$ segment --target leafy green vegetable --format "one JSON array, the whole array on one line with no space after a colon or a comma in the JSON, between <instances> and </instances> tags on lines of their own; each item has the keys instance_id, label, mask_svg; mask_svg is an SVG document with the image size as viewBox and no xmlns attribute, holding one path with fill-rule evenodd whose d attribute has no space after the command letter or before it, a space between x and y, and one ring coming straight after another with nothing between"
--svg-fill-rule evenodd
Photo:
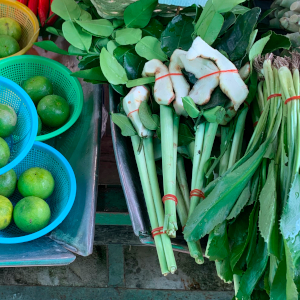
<instances>
[{"instance_id":1,"label":"leafy green vegetable","mask_svg":"<svg viewBox=\"0 0 300 300\"><path fill-rule=\"evenodd\" d=\"M149 22L152 15L152 13L157 4L157 0L141 0L131 4L125 9L124 14L124 20L126 27L131 28L129 27L138 28L144 28Z\"/></svg>"},{"instance_id":2,"label":"leafy green vegetable","mask_svg":"<svg viewBox=\"0 0 300 300\"><path fill-rule=\"evenodd\" d=\"M64 55L69 55L69 53L68 52L64 50L59 48L53 41L44 41L40 42L35 42L34 44L39 47L47 51L51 51L52 52Z\"/></svg>"},{"instance_id":3,"label":"leafy green vegetable","mask_svg":"<svg viewBox=\"0 0 300 300\"><path fill-rule=\"evenodd\" d=\"M46 30L48 32L51 34L53 34L59 36L63 36L63 34L62 30L56 29L58 28L51 27L47 27Z\"/></svg>"},{"instance_id":4,"label":"leafy green vegetable","mask_svg":"<svg viewBox=\"0 0 300 300\"><path fill-rule=\"evenodd\" d=\"M210 259L208 260L223 260L227 258L230 252L229 248L229 244L227 234L227 223L225 222L220 223L222 224L217 225L211 233L210 232L209 238L207 244L205 255Z\"/></svg>"},{"instance_id":5,"label":"leafy green vegetable","mask_svg":"<svg viewBox=\"0 0 300 300\"><path fill-rule=\"evenodd\" d=\"M187 241L197 240L207 234L217 225L224 221L230 212L237 199L258 167L269 145L274 139L278 130L281 119L281 115L277 114L275 123L271 134L267 139L251 157L234 170L224 175L217 183L214 189L210 193L195 209L189 218L185 227L184 236Z\"/></svg>"},{"instance_id":6,"label":"leafy green vegetable","mask_svg":"<svg viewBox=\"0 0 300 300\"><path fill-rule=\"evenodd\" d=\"M143 35L143 37L148 36L152 36L158 38L156 39L160 39L162 33L164 29L163 25L156 19L151 19L151 20L147 26L142 29Z\"/></svg>"},{"instance_id":7,"label":"leafy green vegetable","mask_svg":"<svg viewBox=\"0 0 300 300\"><path fill-rule=\"evenodd\" d=\"M127 53L133 49L134 49L134 46L130 45L127 45L123 46L119 46L114 50L113 54L114 56L121 65L124 65L124 57L126 54Z\"/></svg>"},{"instance_id":8,"label":"leafy green vegetable","mask_svg":"<svg viewBox=\"0 0 300 300\"><path fill-rule=\"evenodd\" d=\"M263 239L260 237L257 245L255 254L252 259L246 271L242 277L240 282L240 286L236 297L238 300L249 299L250 296L254 289L256 284L260 278L264 271L267 265L268 259L268 255L267 246Z\"/></svg>"},{"instance_id":9,"label":"leafy green vegetable","mask_svg":"<svg viewBox=\"0 0 300 300\"><path fill-rule=\"evenodd\" d=\"M89 55L87 56L86 56L80 61L78 65L79 69L84 70L96 67L98 67L100 63L99 56L100 55Z\"/></svg>"},{"instance_id":10,"label":"leafy green vegetable","mask_svg":"<svg viewBox=\"0 0 300 300\"><path fill-rule=\"evenodd\" d=\"M291 43L290 39L286 36L278 34L272 31L269 31L262 36L270 36L270 38L263 50L263 54L270 53L278 49L290 49L291 45Z\"/></svg>"},{"instance_id":11,"label":"leafy green vegetable","mask_svg":"<svg viewBox=\"0 0 300 300\"><path fill-rule=\"evenodd\" d=\"M139 56L146 58L148 60L157 59L163 61L167 60L167 58L166 54L162 51L161 46L161 42L157 39L153 37L149 36L147 36L143 38L136 44L135 49Z\"/></svg>"},{"instance_id":12,"label":"leafy green vegetable","mask_svg":"<svg viewBox=\"0 0 300 300\"><path fill-rule=\"evenodd\" d=\"M94 35L98 36L107 37L111 35L114 29L112 24L109 20L103 19L99 19L101 20L90 20L82 21L76 20L77 24L78 24L87 31Z\"/></svg>"},{"instance_id":13,"label":"leafy green vegetable","mask_svg":"<svg viewBox=\"0 0 300 300\"><path fill-rule=\"evenodd\" d=\"M269 242L270 244L271 235L273 228L275 224L275 218L277 209L276 198L277 200L276 189L276 181L275 162L272 160L269 166L269 170L267 180L260 194L259 201L260 201L259 224L260 233L264 239L267 244L269 249L270 247Z\"/></svg>"},{"instance_id":14,"label":"leafy green vegetable","mask_svg":"<svg viewBox=\"0 0 300 300\"><path fill-rule=\"evenodd\" d=\"M252 62L254 58L261 54L265 46L268 42L270 39L270 35L267 35L254 43L249 52L249 58L250 62Z\"/></svg>"},{"instance_id":15,"label":"leafy green vegetable","mask_svg":"<svg viewBox=\"0 0 300 300\"><path fill-rule=\"evenodd\" d=\"M100 55L100 63L102 71L107 80L111 83L115 85L121 84L125 84L128 80L126 73L124 69L118 62L115 57L108 52L105 48L102 48Z\"/></svg>"},{"instance_id":16,"label":"leafy green vegetable","mask_svg":"<svg viewBox=\"0 0 300 300\"><path fill-rule=\"evenodd\" d=\"M54 0L51 5L52 12L59 16L63 19L67 21L70 20L78 19L79 18L81 14L81 10L78 4L73 0Z\"/></svg>"},{"instance_id":17,"label":"leafy green vegetable","mask_svg":"<svg viewBox=\"0 0 300 300\"><path fill-rule=\"evenodd\" d=\"M137 86L155 82L155 77L144 77L146 78L141 78L133 80L129 80L126 84L127 87L129 88Z\"/></svg>"},{"instance_id":18,"label":"leafy green vegetable","mask_svg":"<svg viewBox=\"0 0 300 300\"><path fill-rule=\"evenodd\" d=\"M147 129L152 130L156 130L159 126L159 118L157 115L153 115L149 106L147 102L146 101L142 101L139 108L139 116L142 123Z\"/></svg>"},{"instance_id":19,"label":"leafy green vegetable","mask_svg":"<svg viewBox=\"0 0 300 300\"><path fill-rule=\"evenodd\" d=\"M195 140L194 136L190 129L186 124L180 123L179 125L178 140L178 144L179 148L181 146L190 144L191 142Z\"/></svg>"},{"instance_id":20,"label":"leafy green vegetable","mask_svg":"<svg viewBox=\"0 0 300 300\"><path fill-rule=\"evenodd\" d=\"M85 79L90 80L95 80L103 82L106 82L106 79L102 72L100 67L97 67L86 70L78 71L70 74L71 76Z\"/></svg>"},{"instance_id":21,"label":"leafy green vegetable","mask_svg":"<svg viewBox=\"0 0 300 300\"><path fill-rule=\"evenodd\" d=\"M113 122L120 128L122 132L121 132L123 136L133 136L137 135L137 133L134 128L131 122L128 117L122 114L118 113L112 113L111 116Z\"/></svg>"},{"instance_id":22,"label":"leafy green vegetable","mask_svg":"<svg viewBox=\"0 0 300 300\"><path fill-rule=\"evenodd\" d=\"M194 28L193 23L193 18L182 15L178 15L173 18L171 22L167 25L166 29L162 32L161 37L161 49L170 57L176 49L188 50L191 46L193 41L191 36L193 32Z\"/></svg>"},{"instance_id":23,"label":"leafy green vegetable","mask_svg":"<svg viewBox=\"0 0 300 300\"><path fill-rule=\"evenodd\" d=\"M70 45L68 49L69 56L70 55L85 56L87 53L84 51L77 48L72 45Z\"/></svg>"},{"instance_id":24,"label":"leafy green vegetable","mask_svg":"<svg viewBox=\"0 0 300 300\"><path fill-rule=\"evenodd\" d=\"M67 41L71 44L77 48L82 50L89 51L92 41L92 35L89 34L83 31L81 27L77 24L71 21L67 21L63 23L62 28L63 33Z\"/></svg>"},{"instance_id":25,"label":"leafy green vegetable","mask_svg":"<svg viewBox=\"0 0 300 300\"><path fill-rule=\"evenodd\" d=\"M141 29L129 28L125 28L127 29L121 29L116 31L116 35L115 39L118 44L123 45L130 45L135 44L139 41L140 41L142 37L142 33Z\"/></svg>"},{"instance_id":26,"label":"leafy green vegetable","mask_svg":"<svg viewBox=\"0 0 300 300\"><path fill-rule=\"evenodd\" d=\"M183 104L185 110L191 118L197 118L199 116L200 112L196 106L193 100L188 96L182 98Z\"/></svg>"},{"instance_id":27,"label":"leafy green vegetable","mask_svg":"<svg viewBox=\"0 0 300 300\"><path fill-rule=\"evenodd\" d=\"M120 45L113 40L110 40L107 44L107 46L106 46L109 53L113 55L114 51L114 50Z\"/></svg>"},{"instance_id":28,"label":"leafy green vegetable","mask_svg":"<svg viewBox=\"0 0 300 300\"><path fill-rule=\"evenodd\" d=\"M224 17L224 22L220 31L219 35L222 35L223 34L235 23L236 19L235 14L231 12L226 12L228 13L225 13L223 17Z\"/></svg>"},{"instance_id":29,"label":"leafy green vegetable","mask_svg":"<svg viewBox=\"0 0 300 300\"><path fill-rule=\"evenodd\" d=\"M141 77L142 71L146 61L145 59L138 56L134 49L130 49L132 50L127 51L124 54L124 63L123 65L125 69L129 80L133 80L138 78Z\"/></svg>"},{"instance_id":30,"label":"leafy green vegetable","mask_svg":"<svg viewBox=\"0 0 300 300\"><path fill-rule=\"evenodd\" d=\"M260 8L256 7L247 12L239 17L231 30L230 30L224 35L222 39L216 46L217 49L225 51L228 55L230 60L236 64L237 68L240 68L242 61L246 54L247 49L249 42L250 36L257 22L260 12Z\"/></svg>"},{"instance_id":31,"label":"leafy green vegetable","mask_svg":"<svg viewBox=\"0 0 300 300\"><path fill-rule=\"evenodd\" d=\"M282 279L286 277L286 261L284 256L284 259L280 261L274 278L273 283L271 287L270 295L270 299L273 300L279 299L282 300L286 300L286 280L284 280Z\"/></svg>"}]
</instances>

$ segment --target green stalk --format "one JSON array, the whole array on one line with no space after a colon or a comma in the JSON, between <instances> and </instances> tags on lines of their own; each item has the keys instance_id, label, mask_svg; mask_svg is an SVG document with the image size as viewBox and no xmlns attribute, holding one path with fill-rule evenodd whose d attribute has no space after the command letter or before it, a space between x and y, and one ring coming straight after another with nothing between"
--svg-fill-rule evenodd
<instances>
[{"instance_id":1,"label":"green stalk","mask_svg":"<svg viewBox=\"0 0 300 300\"><path fill-rule=\"evenodd\" d=\"M257 100L260 111L261 113L264 109L264 102L263 87L263 81L260 81L258 84L258 95Z\"/></svg>"},{"instance_id":2,"label":"green stalk","mask_svg":"<svg viewBox=\"0 0 300 300\"><path fill-rule=\"evenodd\" d=\"M199 169L202 154L202 150L204 141L205 127L205 123L200 123L202 124L199 124L196 130L195 139L195 147L193 160L192 179L192 189L196 188L195 187L195 184L197 173ZM204 260L200 243L201 242L198 241L194 242L187 242L191 257L195 259L196 263L200 264L204 263Z\"/></svg>"},{"instance_id":3,"label":"green stalk","mask_svg":"<svg viewBox=\"0 0 300 300\"><path fill-rule=\"evenodd\" d=\"M223 172L224 174L228 168L228 165L230 154L231 145L229 145L226 151L222 157L219 164L219 176L222 176ZM226 143L229 131L229 128L227 127L222 126L221 129L221 152L222 152L226 145Z\"/></svg>"},{"instance_id":4,"label":"green stalk","mask_svg":"<svg viewBox=\"0 0 300 300\"><path fill-rule=\"evenodd\" d=\"M240 285L240 282L241 276L237 275L238 274L233 274L233 278L234 284L235 295L237 295Z\"/></svg>"},{"instance_id":5,"label":"green stalk","mask_svg":"<svg viewBox=\"0 0 300 300\"><path fill-rule=\"evenodd\" d=\"M164 213L163 204L161 199L161 195L158 181L154 156L153 145L153 139L154 138L151 137L143 139L143 143L147 168L149 176L149 179L153 197L156 212L158 223L158 227L164 226ZM174 255L170 238L167 234L162 234L161 237L164 249L166 259L169 272L170 271L173 275L177 268L176 263Z\"/></svg>"},{"instance_id":6,"label":"green stalk","mask_svg":"<svg viewBox=\"0 0 300 300\"><path fill-rule=\"evenodd\" d=\"M131 137L135 157L138 168L139 173L141 182L146 204L151 226L153 228L159 227L158 224L157 215L156 215L154 202L150 184L149 176L146 163L144 150L143 147L139 153L138 149L141 141L140 137L136 135ZM154 236L154 238L160 265L162 273L165 277L169 272L165 254L162 242L161 235Z\"/></svg>"},{"instance_id":7,"label":"green stalk","mask_svg":"<svg viewBox=\"0 0 300 300\"><path fill-rule=\"evenodd\" d=\"M183 197L186 210L188 211L189 209L190 204L189 201L189 190L186 173L184 163L184 158L178 152L177 157L177 171L176 173L177 179L181 193Z\"/></svg>"},{"instance_id":8,"label":"green stalk","mask_svg":"<svg viewBox=\"0 0 300 300\"><path fill-rule=\"evenodd\" d=\"M187 150L188 148L189 155L192 160L193 163L194 152L195 148L195 141L193 141L187 145Z\"/></svg>"},{"instance_id":9,"label":"green stalk","mask_svg":"<svg viewBox=\"0 0 300 300\"><path fill-rule=\"evenodd\" d=\"M235 163L237 159L237 156L241 141L243 137L245 125L246 118L248 110L248 107L247 107L245 108L244 108L238 117L238 118L233 139L231 149L230 155L228 163L228 168L231 168Z\"/></svg>"},{"instance_id":10,"label":"green stalk","mask_svg":"<svg viewBox=\"0 0 300 300\"><path fill-rule=\"evenodd\" d=\"M176 188L176 194L178 201L177 208L177 212L182 226L183 228L186 224L188 216L188 212L186 208L184 200L178 183L177 181Z\"/></svg>"},{"instance_id":11,"label":"green stalk","mask_svg":"<svg viewBox=\"0 0 300 300\"><path fill-rule=\"evenodd\" d=\"M162 152L162 161L163 179L164 195L170 194L175 195L176 193L176 171L174 164L174 137L173 133L174 129L173 118L174 120L173 112L173 108L169 106L160 105L161 136ZM177 224L176 213L176 206L175 202L171 200L167 200L165 203L165 224L164 229L170 237L176 237L176 232L178 228Z\"/></svg>"}]
</instances>

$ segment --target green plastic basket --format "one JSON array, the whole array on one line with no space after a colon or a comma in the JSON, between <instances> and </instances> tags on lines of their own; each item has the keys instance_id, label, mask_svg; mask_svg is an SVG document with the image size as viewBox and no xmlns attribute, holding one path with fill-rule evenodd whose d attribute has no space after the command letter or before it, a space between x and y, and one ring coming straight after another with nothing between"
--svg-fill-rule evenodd
<instances>
[{"instance_id":1,"label":"green plastic basket","mask_svg":"<svg viewBox=\"0 0 300 300\"><path fill-rule=\"evenodd\" d=\"M43 125L41 135L37 136L36 141L44 141L60 135L71 127L77 120L81 113L83 105L83 92L80 84L77 78L70 76L71 71L61 64L51 59L32 55L27 55L25 56L17 56L8 58L0 61L0 75L11 80L20 85L21 85L23 81L34 76L38 76L38 75L47 77L53 83L53 93L62 97L70 104L70 116L68 121L60 128L51 128Z\"/></svg>"}]
</instances>

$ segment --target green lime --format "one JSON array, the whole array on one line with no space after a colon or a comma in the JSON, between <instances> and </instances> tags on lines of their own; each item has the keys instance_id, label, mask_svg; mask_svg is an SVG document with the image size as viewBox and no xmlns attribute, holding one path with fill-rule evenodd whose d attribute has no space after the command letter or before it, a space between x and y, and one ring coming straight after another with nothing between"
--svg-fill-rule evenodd
<instances>
[{"instance_id":1,"label":"green lime","mask_svg":"<svg viewBox=\"0 0 300 300\"><path fill-rule=\"evenodd\" d=\"M17 120L17 116L13 108L9 106L4 104L0 104L0 137L7 137L11 135L15 129L16 128Z\"/></svg>"},{"instance_id":2,"label":"green lime","mask_svg":"<svg viewBox=\"0 0 300 300\"><path fill-rule=\"evenodd\" d=\"M0 35L0 58L3 58L14 54L20 51L20 47L17 41L13 38L7 35Z\"/></svg>"},{"instance_id":3,"label":"green lime","mask_svg":"<svg viewBox=\"0 0 300 300\"><path fill-rule=\"evenodd\" d=\"M53 177L50 172L42 168L35 167L27 170L19 176L18 185L18 190L24 197L33 196L45 199L49 198L53 192L55 184Z\"/></svg>"},{"instance_id":4,"label":"green lime","mask_svg":"<svg viewBox=\"0 0 300 300\"><path fill-rule=\"evenodd\" d=\"M5 140L0 137L0 168L4 167L8 162L10 157L10 150L8 145Z\"/></svg>"},{"instance_id":5,"label":"green lime","mask_svg":"<svg viewBox=\"0 0 300 300\"><path fill-rule=\"evenodd\" d=\"M39 116L40 116L43 123L44 124L50 127L59 127L63 125L68 120L70 113L70 109L69 105L65 99L59 96L55 95L51 95L44 97L39 103L37 109Z\"/></svg>"},{"instance_id":6,"label":"green lime","mask_svg":"<svg viewBox=\"0 0 300 300\"><path fill-rule=\"evenodd\" d=\"M47 78L43 76L36 76L26 80L22 83L22 87L25 91L30 97L35 104L36 106L42 98L53 93L53 87L51 81Z\"/></svg>"},{"instance_id":7,"label":"green lime","mask_svg":"<svg viewBox=\"0 0 300 300\"><path fill-rule=\"evenodd\" d=\"M13 19L7 17L3 17L1 18L0 19L0 35L7 35L13 38L17 41L19 41L21 37L22 31L21 27L19 23Z\"/></svg>"},{"instance_id":8,"label":"green lime","mask_svg":"<svg viewBox=\"0 0 300 300\"><path fill-rule=\"evenodd\" d=\"M9 226L9 225L11 222L12 217L13 213L13 206L9 199L8 199L5 197L0 195L0 230L2 230Z\"/></svg>"},{"instance_id":9,"label":"green lime","mask_svg":"<svg viewBox=\"0 0 300 300\"><path fill-rule=\"evenodd\" d=\"M42 122L39 116L38 117L38 130L37 135L39 136L41 132L42 128Z\"/></svg>"},{"instance_id":10,"label":"green lime","mask_svg":"<svg viewBox=\"0 0 300 300\"><path fill-rule=\"evenodd\" d=\"M0 176L0 195L7 197L10 197L14 192L16 188L17 180L17 176L14 170L12 168L11 170L1 175Z\"/></svg>"},{"instance_id":11,"label":"green lime","mask_svg":"<svg viewBox=\"0 0 300 300\"><path fill-rule=\"evenodd\" d=\"M37 197L32 196L30 197L26 197L19 201L16 205L14 209L13 214L14 221L17 227L23 231L27 233L33 233L38 231L42 229L47 226L50 220L51 214L50 208L46 202L42 199Z\"/></svg>"}]
</instances>

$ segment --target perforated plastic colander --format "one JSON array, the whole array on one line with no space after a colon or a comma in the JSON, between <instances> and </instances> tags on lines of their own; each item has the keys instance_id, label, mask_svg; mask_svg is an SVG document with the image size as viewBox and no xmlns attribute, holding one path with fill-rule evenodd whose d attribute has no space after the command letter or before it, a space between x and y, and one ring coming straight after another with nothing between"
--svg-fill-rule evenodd
<instances>
[{"instance_id":1,"label":"perforated plastic colander","mask_svg":"<svg viewBox=\"0 0 300 300\"><path fill-rule=\"evenodd\" d=\"M69 163L58 151L46 144L39 142L35 142L31 150L21 163L17 165L14 169L18 177L26 170L33 167L40 167L49 171L52 175L55 181L55 186L53 194L48 199L44 199L49 205L51 212L51 218L48 226L41 230L35 233L28 234L20 230L13 222L5 229L0 232L0 244L12 244L25 242L33 240L47 234L57 227L65 218L71 210L75 199L76 191L76 181L74 173ZM23 198L16 188L16 190L13 195L9 198L13 205L14 206Z\"/></svg>"},{"instance_id":2,"label":"perforated plastic colander","mask_svg":"<svg viewBox=\"0 0 300 300\"><path fill-rule=\"evenodd\" d=\"M4 60L0 61L0 76L10 79L19 85L27 79L36 76L45 76L53 83L53 93L62 97L70 104L70 116L66 124L59 128L51 128L43 125L41 135L36 137L36 141L44 141L59 135L69 129L76 121L80 115L83 105L83 92L78 79L70 76L71 71L61 64L48 58L37 56L29 55L25 56L17 56L8 58Z\"/></svg>"},{"instance_id":3,"label":"perforated plastic colander","mask_svg":"<svg viewBox=\"0 0 300 300\"><path fill-rule=\"evenodd\" d=\"M36 109L30 97L26 94L24 90L15 83L10 80L0 76L0 103L8 105L14 109L17 115L17 125L12 135L5 139L9 146L11 153L9 163L5 166L0 169L0 175L5 173L14 167L27 155L31 148L34 142L37 135L38 122L37 113Z\"/></svg>"}]
</instances>

